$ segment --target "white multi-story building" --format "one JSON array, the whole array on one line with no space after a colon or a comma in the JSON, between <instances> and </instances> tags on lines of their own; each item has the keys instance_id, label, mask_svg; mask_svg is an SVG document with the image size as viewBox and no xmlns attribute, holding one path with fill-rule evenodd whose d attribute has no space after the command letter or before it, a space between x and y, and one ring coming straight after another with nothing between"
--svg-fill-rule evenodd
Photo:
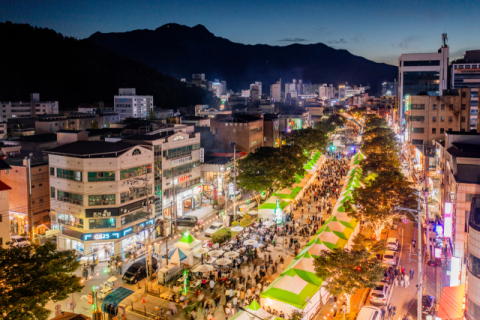
<instances>
[{"instance_id":1,"label":"white multi-story building","mask_svg":"<svg viewBox=\"0 0 480 320\"><path fill-rule=\"evenodd\" d=\"M281 85L280 81L277 81L277 83L270 86L270 95L274 102L279 102L281 101Z\"/></svg>"},{"instance_id":2,"label":"white multi-story building","mask_svg":"<svg viewBox=\"0 0 480 320\"><path fill-rule=\"evenodd\" d=\"M153 96L140 96L136 95L136 88L120 88L118 95L114 96L114 111L120 115L120 119L131 118L147 118L150 112L154 108L153 101Z\"/></svg>"},{"instance_id":3,"label":"white multi-story building","mask_svg":"<svg viewBox=\"0 0 480 320\"><path fill-rule=\"evenodd\" d=\"M58 101L41 102L39 93L32 93L31 98L29 102L0 102L1 109L0 114L1 119L6 120L7 118L18 117L35 117L42 114L58 114L59 110L59 105Z\"/></svg>"},{"instance_id":4,"label":"white multi-story building","mask_svg":"<svg viewBox=\"0 0 480 320\"><path fill-rule=\"evenodd\" d=\"M405 118L405 96L415 96L424 92L432 96L441 96L448 85L448 69L449 49L448 45L444 45L435 53L425 53L403 54L399 57L399 70L398 93L398 104L400 108L400 115L399 120L401 121L400 126L402 125Z\"/></svg>"},{"instance_id":5,"label":"white multi-story building","mask_svg":"<svg viewBox=\"0 0 480 320\"><path fill-rule=\"evenodd\" d=\"M333 85L321 84L323 85L319 86L319 98L325 100L332 99L334 96L334 90Z\"/></svg>"}]
</instances>

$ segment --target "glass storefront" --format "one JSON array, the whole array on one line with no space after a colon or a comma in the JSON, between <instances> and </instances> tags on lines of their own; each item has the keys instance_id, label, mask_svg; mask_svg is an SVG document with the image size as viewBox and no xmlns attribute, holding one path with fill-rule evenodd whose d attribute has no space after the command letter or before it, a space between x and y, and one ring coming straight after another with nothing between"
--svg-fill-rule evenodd
<instances>
[{"instance_id":1,"label":"glass storefront","mask_svg":"<svg viewBox=\"0 0 480 320\"><path fill-rule=\"evenodd\" d=\"M11 236L16 235L27 235L28 233L28 223L27 216L22 214L16 213L10 213L10 234Z\"/></svg>"},{"instance_id":2,"label":"glass storefront","mask_svg":"<svg viewBox=\"0 0 480 320\"><path fill-rule=\"evenodd\" d=\"M106 260L110 259L111 256L114 255L114 243L112 242L105 242L103 243L92 243L91 247L92 249L92 254L93 254L100 260Z\"/></svg>"},{"instance_id":3,"label":"glass storefront","mask_svg":"<svg viewBox=\"0 0 480 320\"><path fill-rule=\"evenodd\" d=\"M141 250L144 248L145 235L146 231L143 231L138 234L125 239L121 241L122 258L124 259L132 254Z\"/></svg>"}]
</instances>

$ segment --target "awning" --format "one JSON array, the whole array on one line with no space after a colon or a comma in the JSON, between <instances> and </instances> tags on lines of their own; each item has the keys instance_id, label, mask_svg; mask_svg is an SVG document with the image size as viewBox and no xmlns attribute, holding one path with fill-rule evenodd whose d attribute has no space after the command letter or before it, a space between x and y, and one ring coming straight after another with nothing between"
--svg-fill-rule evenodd
<instances>
[{"instance_id":1,"label":"awning","mask_svg":"<svg viewBox=\"0 0 480 320\"><path fill-rule=\"evenodd\" d=\"M440 300L436 317L443 320L460 320L464 319L464 303L465 285L458 285L460 286L446 287L443 288Z\"/></svg>"}]
</instances>

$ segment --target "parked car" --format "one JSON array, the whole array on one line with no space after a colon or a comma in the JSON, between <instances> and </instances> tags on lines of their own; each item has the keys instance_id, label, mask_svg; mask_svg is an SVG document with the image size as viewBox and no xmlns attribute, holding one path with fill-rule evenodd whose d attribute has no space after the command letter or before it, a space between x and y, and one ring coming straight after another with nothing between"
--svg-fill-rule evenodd
<instances>
[{"instance_id":1,"label":"parked car","mask_svg":"<svg viewBox=\"0 0 480 320\"><path fill-rule=\"evenodd\" d=\"M236 191L235 196L237 201L241 199L242 195L241 191ZM233 201L234 198L233 195L230 195L229 197L229 201Z\"/></svg>"},{"instance_id":2,"label":"parked car","mask_svg":"<svg viewBox=\"0 0 480 320\"><path fill-rule=\"evenodd\" d=\"M384 255L383 256L382 262L385 264L390 265L396 266L397 264L397 253L393 251L386 251Z\"/></svg>"},{"instance_id":3,"label":"parked car","mask_svg":"<svg viewBox=\"0 0 480 320\"><path fill-rule=\"evenodd\" d=\"M393 251L397 251L399 246L399 240L393 237L391 237L387 239L387 243L386 244L387 248Z\"/></svg>"},{"instance_id":4,"label":"parked car","mask_svg":"<svg viewBox=\"0 0 480 320\"><path fill-rule=\"evenodd\" d=\"M20 247L25 246L30 244L29 240L25 237L21 236L11 236L10 238L11 246L18 247Z\"/></svg>"},{"instance_id":5,"label":"parked car","mask_svg":"<svg viewBox=\"0 0 480 320\"><path fill-rule=\"evenodd\" d=\"M356 319L359 320L380 320L381 318L381 311L379 308L371 306L365 306L360 309L360 310Z\"/></svg>"},{"instance_id":6,"label":"parked car","mask_svg":"<svg viewBox=\"0 0 480 320\"><path fill-rule=\"evenodd\" d=\"M224 228L223 223L219 222L215 222L206 230L205 235L206 236L211 237L213 233L214 233L218 230Z\"/></svg>"},{"instance_id":7,"label":"parked car","mask_svg":"<svg viewBox=\"0 0 480 320\"><path fill-rule=\"evenodd\" d=\"M123 275L122 280L127 283L133 283L135 284L140 281L146 278L147 276L146 262L146 258L137 261L132 264ZM154 258L152 258L152 269L155 273L158 267L157 260Z\"/></svg>"},{"instance_id":8,"label":"parked car","mask_svg":"<svg viewBox=\"0 0 480 320\"><path fill-rule=\"evenodd\" d=\"M192 227L197 225L198 223L198 217L194 216L183 216L177 220L177 221L178 226L185 226Z\"/></svg>"},{"instance_id":9,"label":"parked car","mask_svg":"<svg viewBox=\"0 0 480 320\"><path fill-rule=\"evenodd\" d=\"M379 282L376 287L372 289L369 299L372 304L379 304L386 305L387 303L388 291L388 287L387 283Z\"/></svg>"},{"instance_id":10,"label":"parked car","mask_svg":"<svg viewBox=\"0 0 480 320\"><path fill-rule=\"evenodd\" d=\"M435 310L435 298L432 296L427 295L423 295L422 298L422 313L425 314L434 314Z\"/></svg>"}]
</instances>

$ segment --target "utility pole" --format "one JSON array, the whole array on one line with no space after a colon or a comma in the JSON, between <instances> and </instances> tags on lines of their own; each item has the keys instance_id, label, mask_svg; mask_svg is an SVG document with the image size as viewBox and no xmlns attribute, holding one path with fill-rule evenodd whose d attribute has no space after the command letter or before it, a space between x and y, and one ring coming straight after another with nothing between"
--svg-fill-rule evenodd
<instances>
[{"instance_id":1,"label":"utility pole","mask_svg":"<svg viewBox=\"0 0 480 320\"><path fill-rule=\"evenodd\" d=\"M429 166L429 157L427 157L426 148L424 143L424 155L425 159L424 164L424 190L425 200L426 222L426 240L427 248L428 260L432 259L432 254L430 246L430 236L429 231L430 227L428 209L428 194L429 196L427 181L427 169Z\"/></svg>"},{"instance_id":2,"label":"utility pole","mask_svg":"<svg viewBox=\"0 0 480 320\"><path fill-rule=\"evenodd\" d=\"M417 210L400 207L393 208L400 211L405 211L409 212L413 215L417 222L417 234L418 240L417 247L418 275L418 283L417 288L418 286L417 299L417 320L422 320L422 302L423 288L422 280L423 276L422 267L422 252L421 248L422 244L421 221L420 195L419 191L418 198Z\"/></svg>"},{"instance_id":3,"label":"utility pole","mask_svg":"<svg viewBox=\"0 0 480 320\"><path fill-rule=\"evenodd\" d=\"M150 279L149 261L150 257L150 239L148 223L149 214L149 209L148 188L148 176L147 171L145 166L145 189L146 199L145 201L147 218L146 225L143 230L144 234L145 247L146 265L147 279Z\"/></svg>"},{"instance_id":4,"label":"utility pole","mask_svg":"<svg viewBox=\"0 0 480 320\"><path fill-rule=\"evenodd\" d=\"M235 222L236 214L236 177L238 173L237 174L236 165L236 144L237 143L233 142L234 152L234 169L232 174L233 174L234 180L234 184L233 203L233 219ZM228 213L227 214L228 216Z\"/></svg>"},{"instance_id":5,"label":"utility pole","mask_svg":"<svg viewBox=\"0 0 480 320\"><path fill-rule=\"evenodd\" d=\"M32 186L31 165L31 159L33 155L34 154L30 153L28 158L27 159L28 188L28 199L29 203L28 208L28 213L29 223L31 242L33 244L35 243L34 226L33 208L32 199Z\"/></svg>"}]
</instances>

